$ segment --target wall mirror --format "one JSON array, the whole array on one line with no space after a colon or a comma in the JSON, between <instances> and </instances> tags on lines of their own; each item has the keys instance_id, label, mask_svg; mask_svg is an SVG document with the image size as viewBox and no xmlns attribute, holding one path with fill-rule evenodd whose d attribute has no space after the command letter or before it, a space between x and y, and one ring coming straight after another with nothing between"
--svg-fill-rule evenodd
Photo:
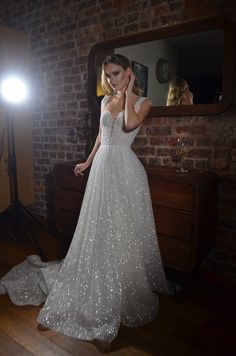
<instances>
[{"instance_id":1,"label":"wall mirror","mask_svg":"<svg viewBox=\"0 0 236 356\"><path fill-rule=\"evenodd\" d=\"M232 101L234 86L233 78L234 74L234 27L224 18L208 18L201 20L182 24L119 38L98 43L93 47L89 55L88 72L88 94L90 115L95 116L99 113L100 102L104 94L100 85L101 65L105 57L113 53L119 53L128 57L133 64L135 69L139 76L145 94L152 100L154 104L148 116L187 116L219 114L225 111ZM193 95L193 105L166 106L166 99L170 80L176 77L181 77L187 80Z\"/></svg>"}]
</instances>

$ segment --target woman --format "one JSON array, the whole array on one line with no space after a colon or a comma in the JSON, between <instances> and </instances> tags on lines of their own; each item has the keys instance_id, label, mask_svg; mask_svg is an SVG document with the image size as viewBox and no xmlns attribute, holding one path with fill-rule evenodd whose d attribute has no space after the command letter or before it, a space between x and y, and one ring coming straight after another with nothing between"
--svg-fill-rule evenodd
<instances>
[{"instance_id":1,"label":"woman","mask_svg":"<svg viewBox=\"0 0 236 356\"><path fill-rule=\"evenodd\" d=\"M157 242L151 202L145 170L130 147L151 106L150 100L139 96L140 90L127 58L115 53L104 61L102 71L102 83L110 95L104 97L101 108L100 130L93 149L86 162L75 165L75 175L81 174L92 164L78 222L70 248L64 260L60 263L43 263L33 255L27 265L16 267L10 275L14 274L14 279L22 276L22 286L28 278L29 270L32 275L30 279L30 287L35 292L34 300L31 292L26 294L29 300L23 301L22 295L24 288L18 292L19 299L14 297L13 288L9 276L2 279L2 288L9 293L14 302L31 302L38 303L46 300L38 316L38 322L46 327L83 340L98 340L109 343L115 338L121 324L132 327L142 325L156 318L158 307L158 297L153 291L169 293ZM37 288L33 283L37 281ZM29 268L30 262L33 267ZM26 272L24 276L23 268Z\"/></svg>"},{"instance_id":2,"label":"woman","mask_svg":"<svg viewBox=\"0 0 236 356\"><path fill-rule=\"evenodd\" d=\"M190 91L189 88L187 81L181 78L178 77L170 81L169 85L169 89L167 97L167 101L166 105L168 106L181 105L193 105L193 95Z\"/></svg>"}]
</instances>

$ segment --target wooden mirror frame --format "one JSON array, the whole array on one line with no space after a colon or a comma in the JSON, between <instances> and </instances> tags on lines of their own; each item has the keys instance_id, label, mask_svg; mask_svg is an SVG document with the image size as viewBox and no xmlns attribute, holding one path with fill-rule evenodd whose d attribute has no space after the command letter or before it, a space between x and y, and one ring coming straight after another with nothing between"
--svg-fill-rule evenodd
<instances>
[{"instance_id":1,"label":"wooden mirror frame","mask_svg":"<svg viewBox=\"0 0 236 356\"><path fill-rule=\"evenodd\" d=\"M193 116L212 115L222 113L228 108L232 101L234 88L234 66L235 44L234 38L235 30L233 26L225 18L219 17L212 18L207 18L197 21L189 22L145 32L121 37L98 43L91 49L88 60L88 97L89 111L92 116L97 115L96 96L96 89L97 77L95 64L96 54L100 51L151 41L204 31L217 29L221 29L224 33L224 58L223 69L222 98L221 102L209 104L197 104L185 106L153 106L148 115L153 117L168 116Z\"/></svg>"}]
</instances>

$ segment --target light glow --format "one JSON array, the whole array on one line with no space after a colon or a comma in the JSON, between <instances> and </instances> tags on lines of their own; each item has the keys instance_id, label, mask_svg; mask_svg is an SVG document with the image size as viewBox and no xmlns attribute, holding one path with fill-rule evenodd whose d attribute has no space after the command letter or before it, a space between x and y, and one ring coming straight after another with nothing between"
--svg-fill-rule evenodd
<instances>
[{"instance_id":1,"label":"light glow","mask_svg":"<svg viewBox=\"0 0 236 356\"><path fill-rule=\"evenodd\" d=\"M20 78L11 76L3 80L1 86L1 94L4 100L11 103L20 103L26 100L26 99L28 95L28 89L26 83L21 79Z\"/></svg>"}]
</instances>

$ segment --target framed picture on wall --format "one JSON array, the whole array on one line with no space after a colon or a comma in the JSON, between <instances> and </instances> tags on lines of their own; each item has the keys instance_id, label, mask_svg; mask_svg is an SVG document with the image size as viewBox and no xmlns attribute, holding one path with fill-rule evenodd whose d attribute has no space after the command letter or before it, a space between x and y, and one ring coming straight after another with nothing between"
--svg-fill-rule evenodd
<instances>
[{"instance_id":1,"label":"framed picture on wall","mask_svg":"<svg viewBox=\"0 0 236 356\"><path fill-rule=\"evenodd\" d=\"M142 92L142 96L147 96L148 77L148 67L142 64L135 61L132 61L132 65L133 71L140 85Z\"/></svg>"}]
</instances>

